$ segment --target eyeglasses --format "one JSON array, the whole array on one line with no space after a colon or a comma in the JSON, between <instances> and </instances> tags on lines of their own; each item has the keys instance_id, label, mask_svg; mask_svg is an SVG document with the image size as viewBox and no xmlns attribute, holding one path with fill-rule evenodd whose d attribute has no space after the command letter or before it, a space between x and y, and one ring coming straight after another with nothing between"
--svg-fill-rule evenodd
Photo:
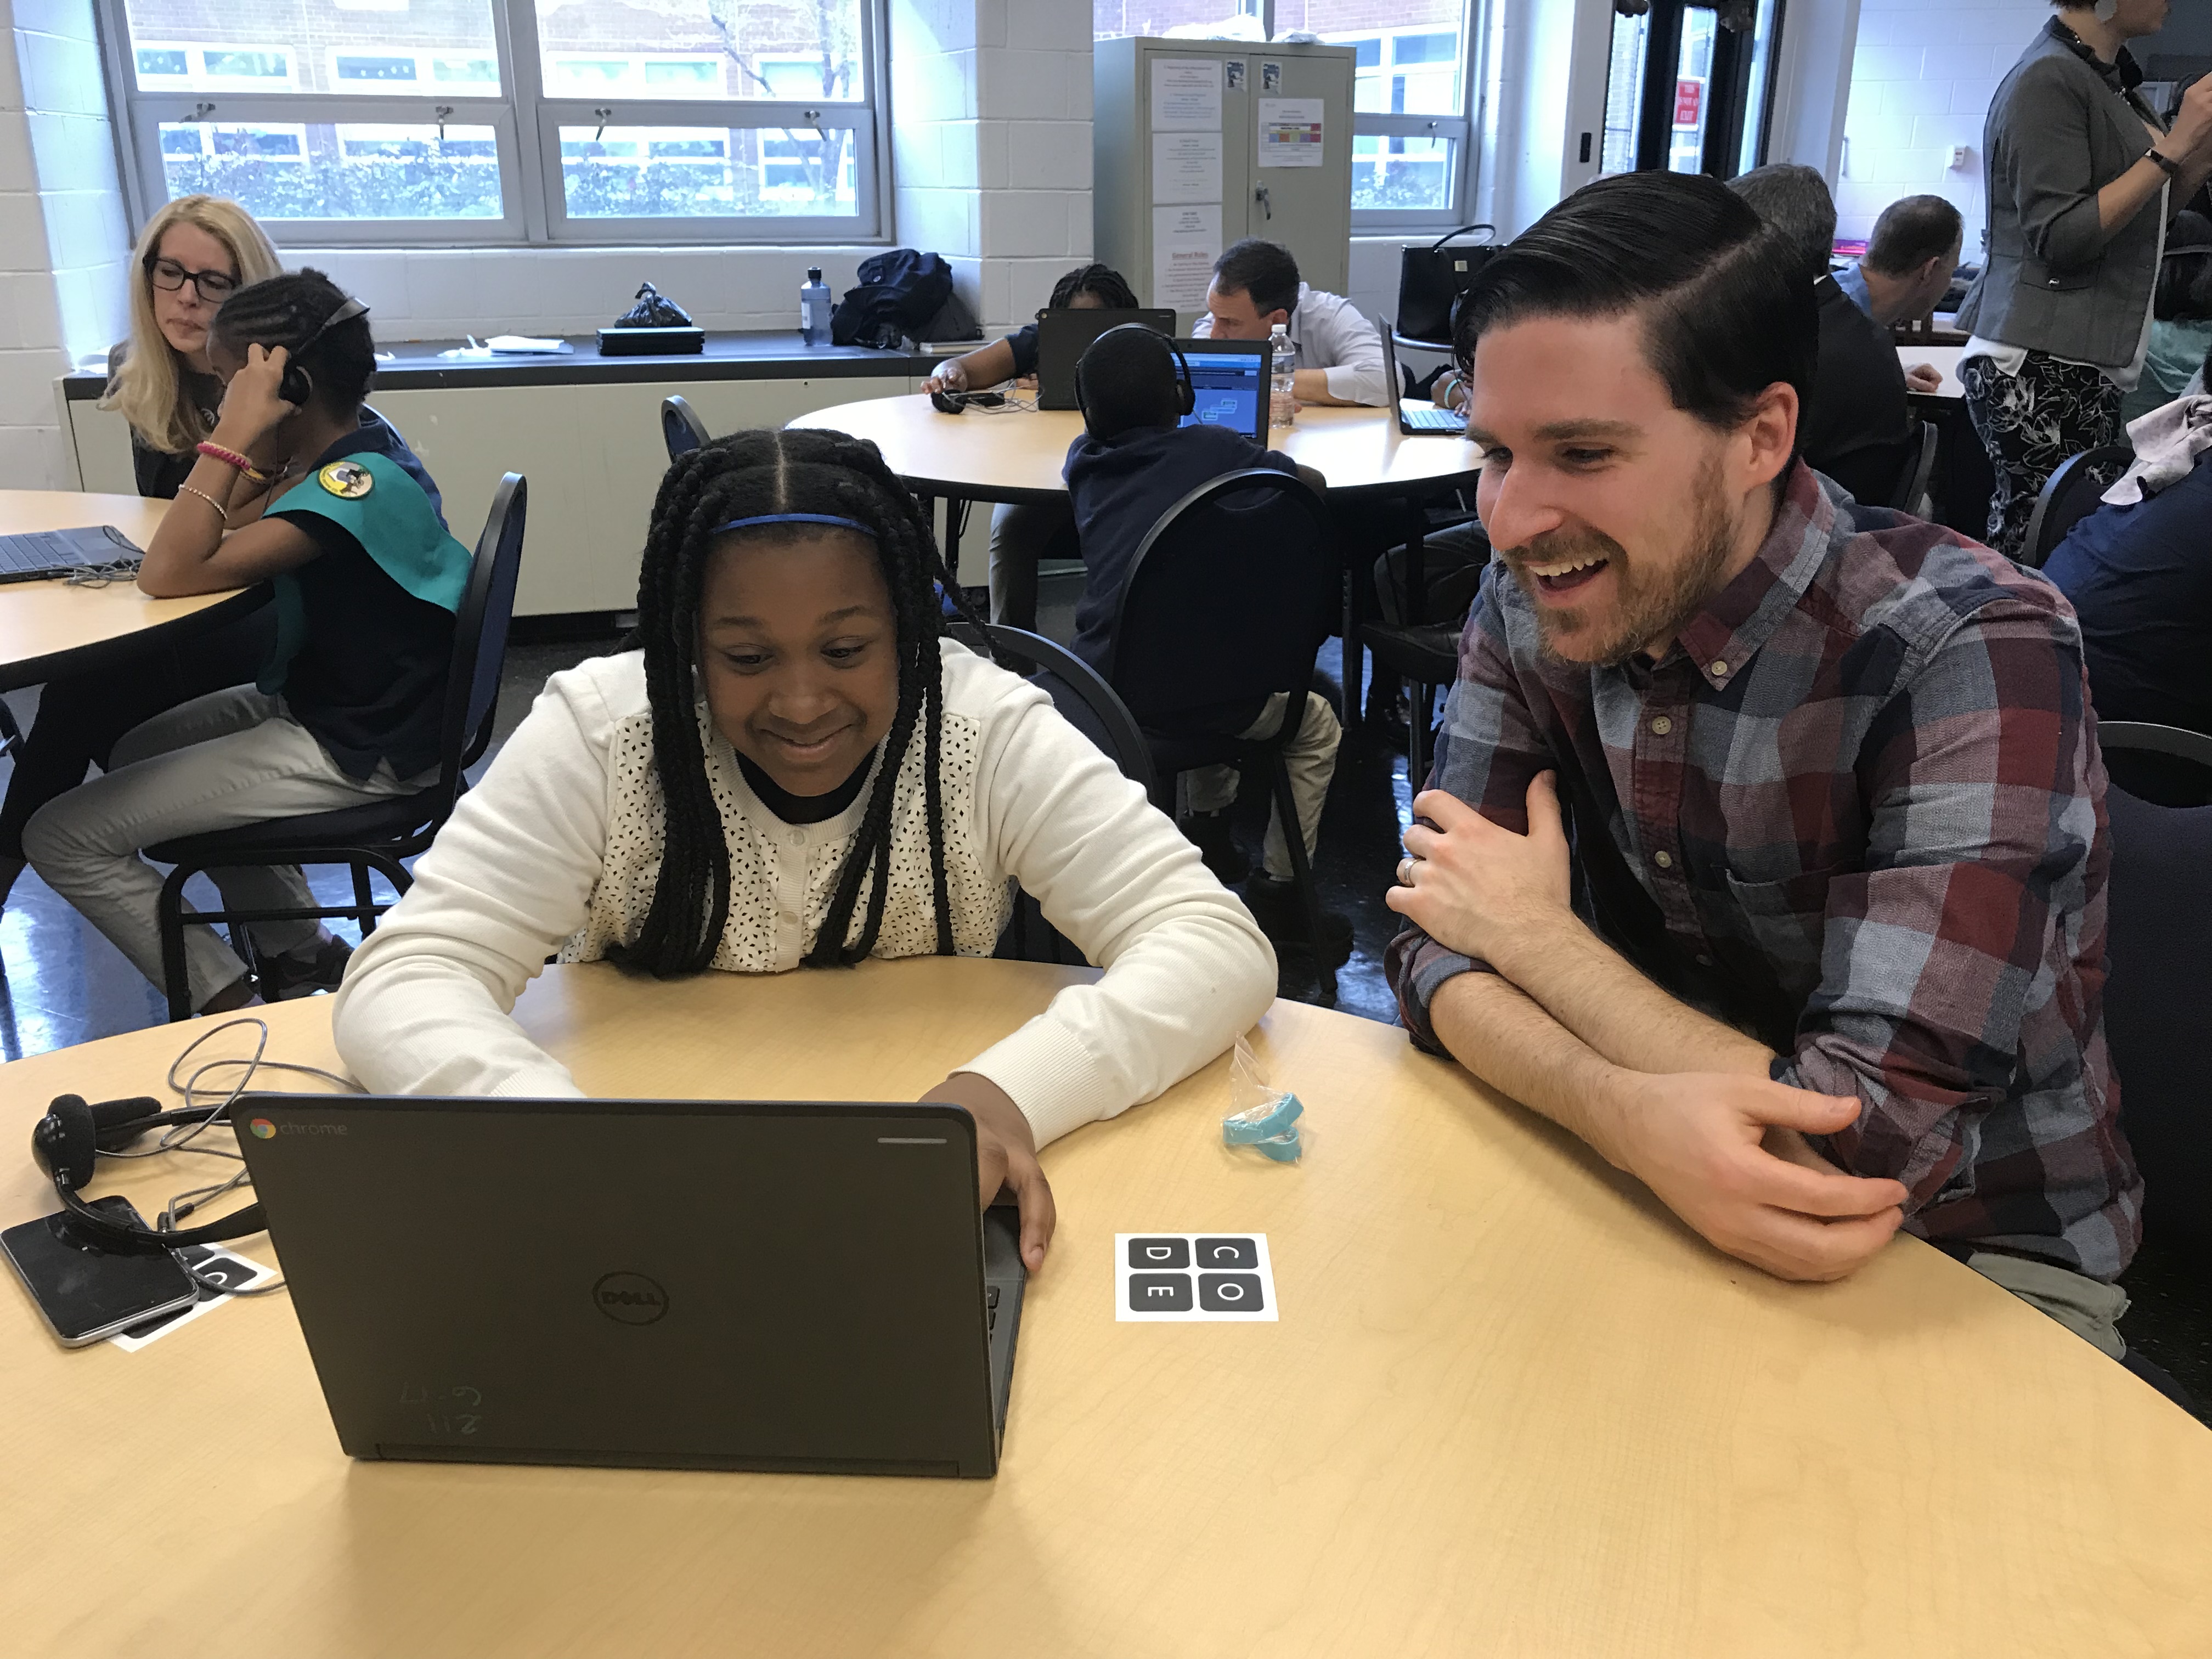
<instances>
[{"instance_id":1,"label":"eyeglasses","mask_svg":"<svg viewBox=\"0 0 2212 1659\"><path fill-rule=\"evenodd\" d=\"M202 301L219 304L237 290L240 285L238 279L220 271L190 271L175 261L164 258L151 261L148 268L154 286L164 291L179 291L187 281L191 282Z\"/></svg>"}]
</instances>

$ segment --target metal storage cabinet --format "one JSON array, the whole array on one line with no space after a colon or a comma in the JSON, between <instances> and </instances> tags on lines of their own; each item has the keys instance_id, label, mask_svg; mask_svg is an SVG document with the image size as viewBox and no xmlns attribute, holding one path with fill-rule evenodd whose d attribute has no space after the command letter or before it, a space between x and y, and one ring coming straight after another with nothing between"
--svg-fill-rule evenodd
<instances>
[{"instance_id":1,"label":"metal storage cabinet","mask_svg":"<svg viewBox=\"0 0 2212 1659\"><path fill-rule=\"evenodd\" d=\"M1350 178L1354 47L1124 37L1097 42L1094 57L1094 239L1097 258L1121 270L1146 305L1170 304L1155 293L1155 215L1161 207L1209 205L1155 200L1155 64L1215 64L1220 87L1219 248L1249 234L1279 241L1291 249L1304 280L1316 289L1342 295L1347 285L1351 227ZM1262 165L1283 154L1279 128L1272 147L1261 132L1261 104L1276 99L1319 100L1322 129L1319 166ZM1174 299L1185 330L1204 307L1185 292Z\"/></svg>"}]
</instances>

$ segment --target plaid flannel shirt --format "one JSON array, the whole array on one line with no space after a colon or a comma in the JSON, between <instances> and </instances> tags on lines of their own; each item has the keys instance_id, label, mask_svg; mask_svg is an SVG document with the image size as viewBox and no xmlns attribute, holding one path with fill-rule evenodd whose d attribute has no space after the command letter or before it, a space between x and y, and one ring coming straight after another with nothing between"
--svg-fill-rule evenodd
<instances>
[{"instance_id":1,"label":"plaid flannel shirt","mask_svg":"<svg viewBox=\"0 0 2212 1659\"><path fill-rule=\"evenodd\" d=\"M1801 465L1759 556L1687 625L1664 659L1592 669L1542 657L1533 606L1507 571L1492 563L1468 624L1431 780L1504 826L1526 832L1525 790L1535 773L1556 768L1574 839L1577 908L1607 941L1672 994L1768 1042L1778 1081L1863 1101L1857 1124L1815 1143L1847 1171L1897 1178L1909 1189L1907 1228L1941 1246L2020 1253L2109 1281L2131 1260L2139 1236L2141 1184L2121 1131L2101 1010L2109 845L2079 629L2067 602L2044 580L1948 530L1829 496ZM1427 1012L1438 987L1457 973L1489 970L1411 929L1393 942L1386 965L1417 1044L1440 1053Z\"/></svg>"}]
</instances>

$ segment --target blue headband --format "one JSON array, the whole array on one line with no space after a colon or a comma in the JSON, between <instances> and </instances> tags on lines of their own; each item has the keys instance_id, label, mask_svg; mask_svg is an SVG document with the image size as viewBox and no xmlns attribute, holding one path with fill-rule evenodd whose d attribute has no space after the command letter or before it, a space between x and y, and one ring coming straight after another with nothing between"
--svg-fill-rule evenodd
<instances>
[{"instance_id":1,"label":"blue headband","mask_svg":"<svg viewBox=\"0 0 2212 1659\"><path fill-rule=\"evenodd\" d=\"M868 526L848 518L811 513L793 513L761 515L739 519L718 526L711 533L715 535L753 526L785 524L811 524L849 530L872 540L876 533Z\"/></svg>"}]
</instances>

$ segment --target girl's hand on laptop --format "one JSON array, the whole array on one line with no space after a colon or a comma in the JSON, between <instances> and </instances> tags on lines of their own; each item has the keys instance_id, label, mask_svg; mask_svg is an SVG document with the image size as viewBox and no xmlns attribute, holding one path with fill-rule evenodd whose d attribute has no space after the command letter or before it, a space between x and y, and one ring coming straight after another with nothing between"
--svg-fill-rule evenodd
<instances>
[{"instance_id":1,"label":"girl's hand on laptop","mask_svg":"<svg viewBox=\"0 0 2212 1659\"><path fill-rule=\"evenodd\" d=\"M1042 1267L1057 1219L1052 1192L1039 1164L1031 1127L1015 1103L994 1083L977 1073L959 1071L923 1094L921 1100L956 1104L969 1111L975 1124L979 1187L982 1204L988 1207L1004 1184L1015 1196L1020 1212L1020 1250L1024 1265L1031 1273Z\"/></svg>"}]
</instances>

